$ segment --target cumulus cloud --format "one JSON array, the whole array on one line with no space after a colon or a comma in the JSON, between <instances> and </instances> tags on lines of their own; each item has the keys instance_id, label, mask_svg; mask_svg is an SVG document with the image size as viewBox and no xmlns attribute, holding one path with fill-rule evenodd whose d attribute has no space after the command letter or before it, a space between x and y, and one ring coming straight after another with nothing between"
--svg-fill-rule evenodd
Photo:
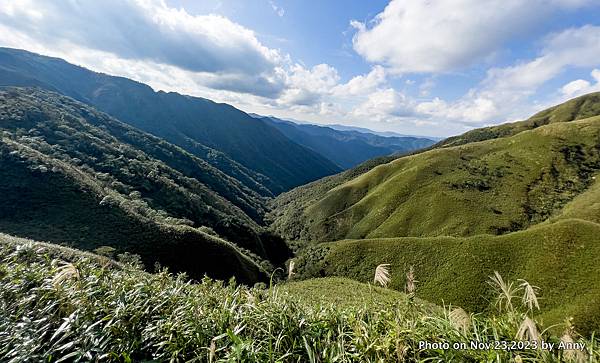
<instances>
[{"instance_id":1,"label":"cumulus cloud","mask_svg":"<svg viewBox=\"0 0 600 363\"><path fill-rule=\"evenodd\" d=\"M576 8L591 3L593 0L490 0L486 1L472 0L446 0L414 1L392 0L382 13L378 14L371 23L350 22L357 31L353 40L354 49L367 60L374 63L384 64L396 73L419 72L445 72L463 68L490 55L514 35L521 34L530 27L538 23L553 11Z\"/></svg>"},{"instance_id":2,"label":"cumulus cloud","mask_svg":"<svg viewBox=\"0 0 600 363\"><path fill-rule=\"evenodd\" d=\"M438 99L420 104L418 109L421 113L478 126L490 123L497 123L520 118L533 111L529 97L535 94L539 87L548 81L554 78L569 67L593 67L600 64L600 26L587 26L573 28L548 36L545 40L545 44L539 56L531 60L521 62L509 67L489 69L486 77L479 85L468 92L465 96L454 102L448 102ZM566 88L567 91L583 85L580 81Z\"/></svg>"},{"instance_id":3,"label":"cumulus cloud","mask_svg":"<svg viewBox=\"0 0 600 363\"><path fill-rule=\"evenodd\" d=\"M406 95L391 88L387 88L373 92L368 96L366 101L357 106L352 112L353 116L363 117L361 118L368 117L380 122L385 121L391 117L405 117L414 116L415 101L406 96Z\"/></svg>"},{"instance_id":4,"label":"cumulus cloud","mask_svg":"<svg viewBox=\"0 0 600 363\"><path fill-rule=\"evenodd\" d=\"M299 64L295 64L286 75L286 89L278 101L282 105L295 106L293 105L309 106L317 104L324 96L330 94L333 87L336 86L340 78L336 69L327 64L320 64L308 69Z\"/></svg>"},{"instance_id":5,"label":"cumulus cloud","mask_svg":"<svg viewBox=\"0 0 600 363\"><path fill-rule=\"evenodd\" d=\"M170 8L161 0L61 1L20 0L0 5L0 21L5 25L21 31L48 43L58 40L66 40L84 47L109 52L126 59L147 60L176 66L190 71L256 73L267 71L272 68L279 58L278 52L261 45L253 32L219 15L191 15L183 9Z\"/></svg>"},{"instance_id":6,"label":"cumulus cloud","mask_svg":"<svg viewBox=\"0 0 600 363\"><path fill-rule=\"evenodd\" d=\"M352 23L358 29L353 39L354 50L373 63L368 72L343 80L336 69L328 64L307 66L287 55L263 45L253 31L219 15L191 15L183 9L171 8L162 0L51 1L32 0L0 1L0 44L56 56L97 71L128 77L148 84L157 89L194 95L232 104L248 111L327 123L336 123L438 135L454 134L474 127L523 117L534 111L529 100L539 87L570 67L597 67L600 63L600 27L587 26L565 30L543 39L538 57L517 62L511 66L490 68L482 81L457 100L434 98L440 79L435 73L403 80L404 91L393 87L400 72L446 72L480 60L492 53L515 32L522 30L550 11L580 7L589 4L589 0L491 0L485 3L473 0L392 1L372 23ZM565 98L600 89L600 70L594 70L591 79L576 79L555 92ZM272 1L273 10L281 16L285 11Z\"/></svg>"},{"instance_id":7,"label":"cumulus cloud","mask_svg":"<svg viewBox=\"0 0 600 363\"><path fill-rule=\"evenodd\" d=\"M334 94L339 96L356 95L364 94L373 91L386 82L386 74L384 68L378 65L373 67L369 73L365 75L359 75L354 77L344 84L339 84L331 90Z\"/></svg>"},{"instance_id":8,"label":"cumulus cloud","mask_svg":"<svg viewBox=\"0 0 600 363\"><path fill-rule=\"evenodd\" d=\"M32 0L17 0L0 3L0 22L6 30L4 38L23 36L42 44L51 44L83 48L108 53L125 60L140 61L176 67L191 72L212 74L205 77L206 86L275 97L280 93L282 84L274 71L285 59L278 50L268 48L260 43L253 31L218 15L192 15L181 9L169 8L163 0L52 1ZM257 84L253 89L250 84Z\"/></svg>"},{"instance_id":9,"label":"cumulus cloud","mask_svg":"<svg viewBox=\"0 0 600 363\"><path fill-rule=\"evenodd\" d=\"M562 95L568 98L572 98L589 93L596 92L600 92L600 69L595 69L590 73L595 83L592 83L586 80L580 79L572 81L564 85L561 89Z\"/></svg>"}]
</instances>

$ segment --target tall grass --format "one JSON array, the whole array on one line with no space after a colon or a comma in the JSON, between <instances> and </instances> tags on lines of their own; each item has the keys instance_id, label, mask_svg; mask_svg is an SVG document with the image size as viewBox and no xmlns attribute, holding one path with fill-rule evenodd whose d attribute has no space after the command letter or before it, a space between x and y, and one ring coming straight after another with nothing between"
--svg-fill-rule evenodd
<instances>
[{"instance_id":1,"label":"tall grass","mask_svg":"<svg viewBox=\"0 0 600 363\"><path fill-rule=\"evenodd\" d=\"M271 362L382 362L407 361L414 362L437 361L508 361L517 357L528 362L559 362L562 353L539 350L447 349L420 347L420 342L468 344L472 341L486 343L500 340L513 341L517 335L520 322L527 316L516 309L510 314L500 314L492 317L453 313L405 299L374 308L368 305L346 307L316 302L300 293L290 295L277 286L272 289L253 288L206 279L192 283L184 274L175 276L166 271L150 274L132 267L103 263L102 259L88 255L72 255L67 259L62 251L44 245L1 242L0 250L0 362L114 361ZM591 361L599 356L600 350L596 339L583 339L574 334L569 339L586 344L585 356ZM539 338L557 343L561 340L540 329Z\"/></svg>"}]
</instances>

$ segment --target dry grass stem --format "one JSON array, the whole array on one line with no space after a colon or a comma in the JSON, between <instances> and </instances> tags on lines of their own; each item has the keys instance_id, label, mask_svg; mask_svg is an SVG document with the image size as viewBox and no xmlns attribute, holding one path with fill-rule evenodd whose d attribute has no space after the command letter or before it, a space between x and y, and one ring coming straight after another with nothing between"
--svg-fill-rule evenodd
<instances>
[{"instance_id":1,"label":"dry grass stem","mask_svg":"<svg viewBox=\"0 0 600 363\"><path fill-rule=\"evenodd\" d=\"M406 293L411 294L413 294L416 290L416 281L414 273L414 269L413 266L410 266L409 270L406 275Z\"/></svg>"},{"instance_id":2,"label":"dry grass stem","mask_svg":"<svg viewBox=\"0 0 600 363\"><path fill-rule=\"evenodd\" d=\"M292 278L295 273L294 270L295 266L295 262L296 261L292 260L289 262L288 269L288 280Z\"/></svg>"}]
</instances>

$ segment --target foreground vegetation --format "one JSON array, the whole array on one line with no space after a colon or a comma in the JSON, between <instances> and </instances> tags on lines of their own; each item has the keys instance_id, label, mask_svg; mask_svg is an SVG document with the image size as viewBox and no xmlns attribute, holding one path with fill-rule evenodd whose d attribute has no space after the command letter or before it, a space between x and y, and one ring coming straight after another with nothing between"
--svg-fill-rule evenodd
<instances>
[{"instance_id":1,"label":"foreground vegetation","mask_svg":"<svg viewBox=\"0 0 600 363\"><path fill-rule=\"evenodd\" d=\"M403 294L343 279L323 279L283 284L269 289L259 286L251 288L205 279L193 284L183 275L174 276L163 270L154 274L144 272L131 265L68 249L0 235L0 357L5 362L42 361L188 361L324 362L427 361L500 361L557 362L562 359L591 362L599 357L600 348L596 339L582 339L566 323L564 336L552 336L537 323L527 318L530 314L527 308L505 310L496 316L470 315L459 309L435 308ZM553 343L574 342L583 344L583 350L563 350L523 349L524 339ZM443 344L464 344L470 348L471 341L482 344L498 341L518 341L513 351L498 349L444 349ZM441 344L425 346L420 341ZM344 300L346 304L338 304L336 299Z\"/></svg>"},{"instance_id":2,"label":"foreground vegetation","mask_svg":"<svg viewBox=\"0 0 600 363\"><path fill-rule=\"evenodd\" d=\"M420 282L419 296L435 303L451 303L472 311L488 310L491 293L485 287L485 280L497 269L512 279L524 278L543 289L538 319L551 326L570 316L579 331L589 335L600 330L600 289L598 260L600 253L600 92L581 97L541 112L524 121L475 130L442 142L428 150L403 157L374 160L350 171L298 188L278 197L270 216L274 230L295 243L297 278L340 276L365 282L370 280L368 272L383 262L390 264L392 271L402 273L412 265ZM389 286L400 291L404 288L404 280L396 277Z\"/></svg>"}]
</instances>

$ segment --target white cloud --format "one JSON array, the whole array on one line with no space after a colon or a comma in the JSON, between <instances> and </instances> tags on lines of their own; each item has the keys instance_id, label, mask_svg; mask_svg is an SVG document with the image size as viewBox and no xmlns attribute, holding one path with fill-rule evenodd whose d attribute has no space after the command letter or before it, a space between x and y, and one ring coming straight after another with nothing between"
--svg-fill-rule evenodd
<instances>
[{"instance_id":1,"label":"white cloud","mask_svg":"<svg viewBox=\"0 0 600 363\"><path fill-rule=\"evenodd\" d=\"M372 23L350 22L357 30L353 40L354 49L368 61L388 66L395 73L420 72L445 72L463 68L490 55L513 36L519 35L538 23L553 11L579 7L594 2L590 0L486 0L442 0L414 1L392 0L382 13L378 14Z\"/></svg>"},{"instance_id":2,"label":"white cloud","mask_svg":"<svg viewBox=\"0 0 600 363\"><path fill-rule=\"evenodd\" d=\"M438 99L420 104L417 109L421 113L440 118L445 118L456 122L478 126L493 123L498 123L525 117L534 111L530 97L534 95L540 86L557 76L566 69L570 67L593 67L600 64L600 27L588 26L570 29L548 36L545 41L545 45L538 57L529 61L520 62L513 66L502 68L492 68L487 72L487 76L479 85L468 92L465 96L454 102L447 102ZM579 82L569 86L567 90L583 85Z\"/></svg>"},{"instance_id":3,"label":"white cloud","mask_svg":"<svg viewBox=\"0 0 600 363\"><path fill-rule=\"evenodd\" d=\"M286 81L286 89L278 101L282 105L287 105L292 106L296 105L309 106L317 104L323 96L329 94L334 86L336 86L340 78L336 69L326 64L320 64L308 69L299 64L295 64L287 74Z\"/></svg>"},{"instance_id":4,"label":"white cloud","mask_svg":"<svg viewBox=\"0 0 600 363\"><path fill-rule=\"evenodd\" d=\"M374 63L368 72L343 81L335 68L325 63L310 67L292 60L290 56L264 46L252 31L219 15L191 15L182 9L169 8L163 0L50 1L34 0L0 1L0 44L59 57L94 70L131 78L165 91L175 91L229 103L248 111L326 123L338 123L414 133L441 135L454 134L478 126L522 118L533 112L530 99L539 87L571 67L596 68L600 63L600 27L588 26L566 30L545 38L538 57L518 62L509 67L490 69L480 83L455 101L434 97L440 78L434 74L404 80L401 86L417 94L412 96L391 86L399 72L444 72L486 57L514 32L527 26L533 12L540 16L553 9L584 6L588 0L534 0L527 2L513 0L481 2L470 0L392 1L373 24L353 23L359 29L354 39L354 48ZM564 85L557 93L568 98L600 88L600 71L595 70L590 80L579 79ZM519 20L511 19L519 10Z\"/></svg>"},{"instance_id":5,"label":"white cloud","mask_svg":"<svg viewBox=\"0 0 600 363\"><path fill-rule=\"evenodd\" d=\"M281 83L276 79L275 68L287 59L278 51L262 45L253 31L218 15L191 15L183 9L169 8L163 0L125 0L75 1L17 0L0 3L0 22L7 31L0 35L0 41L11 43L14 37L26 37L37 43L61 45L109 53L121 59L173 66L187 71L211 73L212 77L206 77L209 86L219 89L230 89L234 91L254 91L246 84L257 83L256 94L276 96L280 91Z\"/></svg>"},{"instance_id":6,"label":"white cloud","mask_svg":"<svg viewBox=\"0 0 600 363\"><path fill-rule=\"evenodd\" d=\"M378 87L386 82L386 74L384 68L381 66L374 66L368 74L355 76L346 83L338 85L332 89L334 94L341 96L365 94L374 90Z\"/></svg>"},{"instance_id":7,"label":"white cloud","mask_svg":"<svg viewBox=\"0 0 600 363\"><path fill-rule=\"evenodd\" d=\"M366 101L362 103L353 109L352 114L355 116L364 118L367 117L375 121L380 122L385 121L391 118L415 116L414 115L415 102L408 97L406 95L391 88L387 88L373 92L368 96Z\"/></svg>"},{"instance_id":8,"label":"white cloud","mask_svg":"<svg viewBox=\"0 0 600 363\"><path fill-rule=\"evenodd\" d=\"M586 80L581 79L575 80L564 85L561 89L562 95L568 98L572 98L589 93L596 92L600 92L600 69L594 69L591 73L591 75L594 80L593 84Z\"/></svg>"}]
</instances>

